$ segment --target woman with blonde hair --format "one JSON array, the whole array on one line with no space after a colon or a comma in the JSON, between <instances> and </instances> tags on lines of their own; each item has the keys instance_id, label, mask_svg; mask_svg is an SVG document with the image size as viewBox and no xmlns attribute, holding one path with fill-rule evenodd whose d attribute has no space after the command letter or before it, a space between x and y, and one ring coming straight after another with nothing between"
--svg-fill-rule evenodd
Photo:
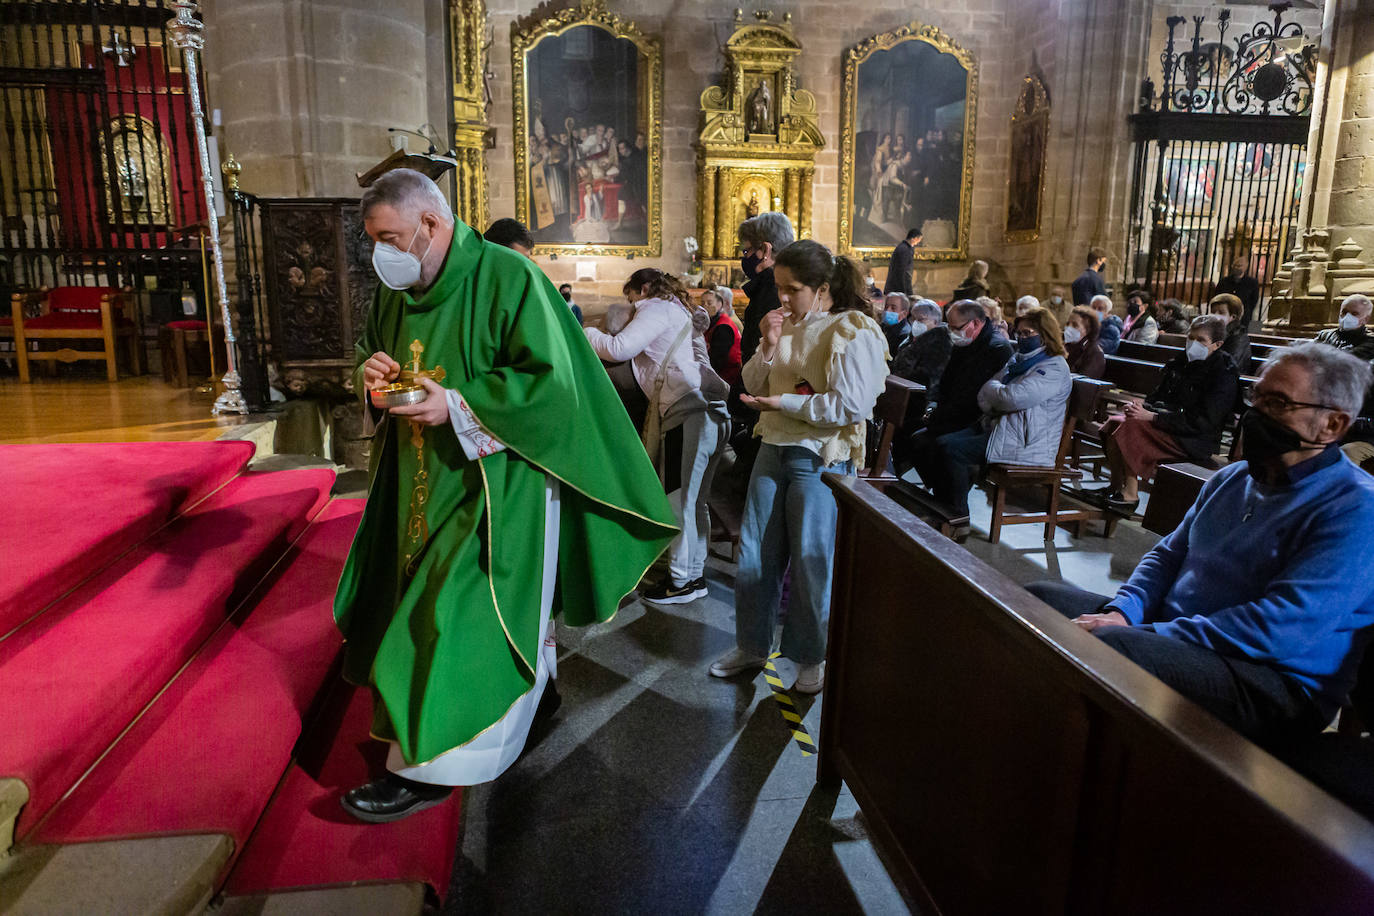
<instances>
[{"instance_id":1,"label":"woman with blonde hair","mask_svg":"<svg viewBox=\"0 0 1374 916\"><path fill-rule=\"evenodd\" d=\"M990 291L987 281L989 270L989 264L983 260L974 260L970 265L966 277L962 283L954 292L950 302L956 302L962 300L977 300L990 295Z\"/></svg>"}]
</instances>

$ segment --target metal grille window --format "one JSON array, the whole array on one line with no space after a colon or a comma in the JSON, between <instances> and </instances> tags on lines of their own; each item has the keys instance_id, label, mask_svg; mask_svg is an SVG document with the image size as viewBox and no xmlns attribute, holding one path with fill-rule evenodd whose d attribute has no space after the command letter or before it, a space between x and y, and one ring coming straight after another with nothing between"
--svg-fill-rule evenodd
<instances>
[{"instance_id":1,"label":"metal grille window","mask_svg":"<svg viewBox=\"0 0 1374 916\"><path fill-rule=\"evenodd\" d=\"M0 0L0 253L0 284L23 288L71 284L152 287L200 286L199 250L189 238L206 216L188 94L202 89L188 85L181 58L165 31L173 12L163 0Z\"/></svg>"},{"instance_id":2,"label":"metal grille window","mask_svg":"<svg viewBox=\"0 0 1374 916\"><path fill-rule=\"evenodd\" d=\"M1256 279L1263 294L1293 240L1304 169L1316 51L1298 23L1284 20L1292 4L1280 3L1269 6L1270 17L1243 31L1232 27L1230 10L1222 10L1210 25L1203 16L1167 19L1168 35L1160 56L1162 82L1157 96L1153 79L1142 84L1139 112L1131 117L1135 143L1128 277L1160 298L1176 298L1190 304L1202 304L1236 259L1244 256L1248 275Z\"/></svg>"}]
</instances>

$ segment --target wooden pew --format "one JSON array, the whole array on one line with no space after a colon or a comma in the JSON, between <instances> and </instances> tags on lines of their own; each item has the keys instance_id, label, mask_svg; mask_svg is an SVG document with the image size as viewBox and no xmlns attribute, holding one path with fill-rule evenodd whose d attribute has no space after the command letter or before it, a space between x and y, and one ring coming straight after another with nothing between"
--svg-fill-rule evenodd
<instances>
[{"instance_id":1,"label":"wooden pew","mask_svg":"<svg viewBox=\"0 0 1374 916\"><path fill-rule=\"evenodd\" d=\"M1143 527L1162 536L1170 533L1176 528L1196 499L1202 487L1218 470L1187 462L1159 465L1143 520Z\"/></svg>"},{"instance_id":2,"label":"wooden pew","mask_svg":"<svg viewBox=\"0 0 1374 916\"><path fill-rule=\"evenodd\" d=\"M1027 913L1113 914L1374 912L1374 826L956 545L950 543L860 479L826 476L839 504L826 696L822 714L818 782L833 792L845 780L863 811L867 831L896 879L921 910L950 914Z\"/></svg>"},{"instance_id":3,"label":"wooden pew","mask_svg":"<svg viewBox=\"0 0 1374 916\"><path fill-rule=\"evenodd\" d=\"M1185 354L1184 348L1180 346L1169 346L1157 344L1148 344L1132 341L1122 341L1115 356L1134 359L1162 364L1171 359Z\"/></svg>"}]
</instances>

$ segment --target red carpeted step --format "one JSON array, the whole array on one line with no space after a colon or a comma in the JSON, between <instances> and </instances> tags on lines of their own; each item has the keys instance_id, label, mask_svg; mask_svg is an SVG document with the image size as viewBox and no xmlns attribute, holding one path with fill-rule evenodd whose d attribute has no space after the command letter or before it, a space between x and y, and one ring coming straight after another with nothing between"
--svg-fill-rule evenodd
<instances>
[{"instance_id":1,"label":"red carpeted step","mask_svg":"<svg viewBox=\"0 0 1374 916\"><path fill-rule=\"evenodd\" d=\"M5 738L0 743L0 776L22 778L32 794L17 824L20 835L28 831L184 664L278 558L328 498L333 471L302 470L240 476L0 643L0 697L5 709Z\"/></svg>"},{"instance_id":2,"label":"red carpeted step","mask_svg":"<svg viewBox=\"0 0 1374 916\"><path fill-rule=\"evenodd\" d=\"M341 793L384 772L386 745L370 738L371 691L339 683L320 718L303 743L306 749L291 767L230 876L226 891L237 895L320 885L400 881L425 882L441 896L446 892L460 828L461 789L440 805L389 825L365 824L350 817L339 805Z\"/></svg>"},{"instance_id":3,"label":"red carpeted step","mask_svg":"<svg viewBox=\"0 0 1374 916\"><path fill-rule=\"evenodd\" d=\"M227 441L202 443L142 443L0 446L0 480L4 480L7 524L0 530L0 557L4 557L4 574L0 581L0 637L166 523L172 516L210 494L243 470L255 451L250 442Z\"/></svg>"},{"instance_id":4,"label":"red carpeted step","mask_svg":"<svg viewBox=\"0 0 1374 916\"><path fill-rule=\"evenodd\" d=\"M163 694L31 836L31 842L54 843L165 833L222 833L232 836L239 851L289 764L304 718L333 668L342 641L331 617L333 594L362 512L362 500L332 501L290 551L263 594L245 614L225 624Z\"/></svg>"}]
</instances>

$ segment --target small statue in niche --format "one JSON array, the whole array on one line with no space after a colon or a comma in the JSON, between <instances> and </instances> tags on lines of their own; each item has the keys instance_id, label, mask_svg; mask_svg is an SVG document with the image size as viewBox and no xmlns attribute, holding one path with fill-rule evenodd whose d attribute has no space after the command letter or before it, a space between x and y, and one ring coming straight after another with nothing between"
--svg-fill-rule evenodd
<instances>
[{"instance_id":1,"label":"small statue in niche","mask_svg":"<svg viewBox=\"0 0 1374 916\"><path fill-rule=\"evenodd\" d=\"M771 133L773 129L771 92L768 88L764 79L760 79L756 88L750 95L747 102L748 120L748 132L753 133Z\"/></svg>"},{"instance_id":2,"label":"small statue in niche","mask_svg":"<svg viewBox=\"0 0 1374 916\"><path fill-rule=\"evenodd\" d=\"M760 211L760 205L757 188L750 191L750 196L746 208L747 216L751 218L757 216Z\"/></svg>"}]
</instances>

